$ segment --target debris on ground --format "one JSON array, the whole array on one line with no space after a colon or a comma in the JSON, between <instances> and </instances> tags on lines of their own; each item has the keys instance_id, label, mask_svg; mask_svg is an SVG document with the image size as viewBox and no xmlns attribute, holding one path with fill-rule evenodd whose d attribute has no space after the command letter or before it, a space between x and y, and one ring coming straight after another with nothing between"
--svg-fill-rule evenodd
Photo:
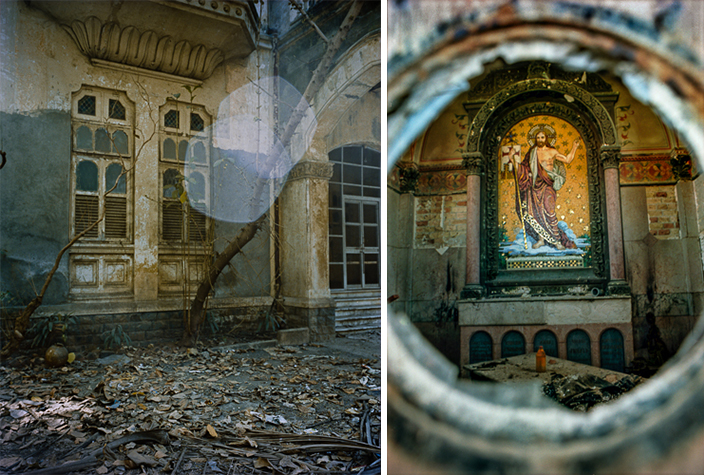
<instances>
[{"instance_id":1,"label":"debris on ground","mask_svg":"<svg viewBox=\"0 0 710 475\"><path fill-rule=\"evenodd\" d=\"M242 348L134 348L93 360L81 359L60 368L48 368L41 357L7 360L0 369L0 474L75 474L205 474L268 473L285 474L346 472L368 474L379 473L381 421L379 331L359 337L338 338L336 342L288 347ZM348 352L348 346L354 346L358 351Z\"/></svg>"},{"instance_id":2,"label":"debris on ground","mask_svg":"<svg viewBox=\"0 0 710 475\"><path fill-rule=\"evenodd\" d=\"M554 373L549 383L543 385L543 393L563 405L576 411L585 412L597 404L610 402L637 386L643 380L639 376L633 375L625 376L612 382L590 374L577 374L569 376L564 376Z\"/></svg>"},{"instance_id":3,"label":"debris on ground","mask_svg":"<svg viewBox=\"0 0 710 475\"><path fill-rule=\"evenodd\" d=\"M646 380L638 375L631 375L545 355L547 371L536 372L536 352L527 354L463 366L463 373L468 372L470 379L483 382L508 383L531 381L540 381L543 393L566 407L578 411L587 411L595 405L612 401Z\"/></svg>"}]
</instances>

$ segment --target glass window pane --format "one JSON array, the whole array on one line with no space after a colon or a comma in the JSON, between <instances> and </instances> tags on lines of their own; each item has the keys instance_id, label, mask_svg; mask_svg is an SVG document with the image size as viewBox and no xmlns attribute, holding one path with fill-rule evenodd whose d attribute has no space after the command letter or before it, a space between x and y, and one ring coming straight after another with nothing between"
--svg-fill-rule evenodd
<instances>
[{"instance_id":1,"label":"glass window pane","mask_svg":"<svg viewBox=\"0 0 710 475\"><path fill-rule=\"evenodd\" d=\"M365 254L364 259L364 276L366 285L372 285L379 284L379 254Z\"/></svg>"},{"instance_id":2,"label":"glass window pane","mask_svg":"<svg viewBox=\"0 0 710 475\"><path fill-rule=\"evenodd\" d=\"M329 230L329 235L342 235L342 210L338 209L330 209Z\"/></svg>"},{"instance_id":3,"label":"glass window pane","mask_svg":"<svg viewBox=\"0 0 710 475\"><path fill-rule=\"evenodd\" d=\"M346 223L361 223L360 216L360 211L358 203L349 203L345 202L345 219Z\"/></svg>"},{"instance_id":4,"label":"glass window pane","mask_svg":"<svg viewBox=\"0 0 710 475\"><path fill-rule=\"evenodd\" d=\"M360 226L346 226L346 247L350 247L359 248L361 245L361 237Z\"/></svg>"},{"instance_id":5,"label":"glass window pane","mask_svg":"<svg viewBox=\"0 0 710 475\"><path fill-rule=\"evenodd\" d=\"M179 198L175 194L177 193L177 189L176 185L178 184L180 177L178 170L170 169L164 172L163 179L163 198L169 198L174 199Z\"/></svg>"},{"instance_id":6,"label":"glass window pane","mask_svg":"<svg viewBox=\"0 0 710 475\"><path fill-rule=\"evenodd\" d=\"M363 196L379 198L381 196L379 188L365 187L363 187Z\"/></svg>"},{"instance_id":7,"label":"glass window pane","mask_svg":"<svg viewBox=\"0 0 710 475\"><path fill-rule=\"evenodd\" d=\"M332 182L341 182L342 180L341 167L343 166L339 163L334 163L332 176L330 180Z\"/></svg>"},{"instance_id":8,"label":"glass window pane","mask_svg":"<svg viewBox=\"0 0 710 475\"><path fill-rule=\"evenodd\" d=\"M339 148L329 152L329 160L332 161L337 161L337 162L341 161L341 157L342 153L340 148Z\"/></svg>"},{"instance_id":9,"label":"glass window pane","mask_svg":"<svg viewBox=\"0 0 710 475\"><path fill-rule=\"evenodd\" d=\"M347 272L347 285L350 286L362 285L362 270L360 260L360 253L356 254L348 254L346 258L347 260L346 264Z\"/></svg>"},{"instance_id":10,"label":"glass window pane","mask_svg":"<svg viewBox=\"0 0 710 475\"><path fill-rule=\"evenodd\" d=\"M329 206L335 208L340 208L342 205L342 199L341 184L335 184L331 183L329 191Z\"/></svg>"},{"instance_id":11,"label":"glass window pane","mask_svg":"<svg viewBox=\"0 0 710 475\"><path fill-rule=\"evenodd\" d=\"M206 193L205 178L200 172L194 172L190 174L188 182L188 191L191 202L204 202Z\"/></svg>"},{"instance_id":12,"label":"glass window pane","mask_svg":"<svg viewBox=\"0 0 710 475\"><path fill-rule=\"evenodd\" d=\"M97 192L98 190L98 168L95 163L88 161L81 161L77 166L76 174L77 176L77 182L76 187L78 191Z\"/></svg>"},{"instance_id":13,"label":"glass window pane","mask_svg":"<svg viewBox=\"0 0 710 475\"><path fill-rule=\"evenodd\" d=\"M163 147L163 158L168 159L175 159L177 158L175 142L169 138L164 140Z\"/></svg>"},{"instance_id":14,"label":"glass window pane","mask_svg":"<svg viewBox=\"0 0 710 475\"><path fill-rule=\"evenodd\" d=\"M103 152L111 152L111 141L109 137L108 132L104 129L98 129L95 133L95 137L96 151Z\"/></svg>"},{"instance_id":15,"label":"glass window pane","mask_svg":"<svg viewBox=\"0 0 710 475\"><path fill-rule=\"evenodd\" d=\"M377 226L365 226L363 230L364 244L365 247L378 247L379 243L378 239L379 235Z\"/></svg>"},{"instance_id":16,"label":"glass window pane","mask_svg":"<svg viewBox=\"0 0 710 475\"><path fill-rule=\"evenodd\" d=\"M361 196L362 194L362 188L361 186L353 185L343 185L342 192L346 195Z\"/></svg>"},{"instance_id":17,"label":"glass window pane","mask_svg":"<svg viewBox=\"0 0 710 475\"><path fill-rule=\"evenodd\" d=\"M330 264L330 289L344 289L344 279L343 264Z\"/></svg>"},{"instance_id":18,"label":"glass window pane","mask_svg":"<svg viewBox=\"0 0 710 475\"><path fill-rule=\"evenodd\" d=\"M204 121L199 114L193 113L192 112L190 116L191 120L191 130L196 131L203 131L204 129Z\"/></svg>"},{"instance_id":19,"label":"glass window pane","mask_svg":"<svg viewBox=\"0 0 710 475\"><path fill-rule=\"evenodd\" d=\"M79 114L95 116L96 99L95 96L90 96L86 95L79 99L78 104L78 112Z\"/></svg>"},{"instance_id":20,"label":"glass window pane","mask_svg":"<svg viewBox=\"0 0 710 475\"><path fill-rule=\"evenodd\" d=\"M378 221L377 210L378 206L374 204L363 203L363 223L371 223L375 224L379 222Z\"/></svg>"},{"instance_id":21,"label":"glass window pane","mask_svg":"<svg viewBox=\"0 0 710 475\"><path fill-rule=\"evenodd\" d=\"M178 111L174 110L170 110L165 114L164 119L164 127L179 128L179 115Z\"/></svg>"},{"instance_id":22,"label":"glass window pane","mask_svg":"<svg viewBox=\"0 0 710 475\"><path fill-rule=\"evenodd\" d=\"M329 237L329 259L331 263L343 263L343 243L341 237Z\"/></svg>"},{"instance_id":23,"label":"glass window pane","mask_svg":"<svg viewBox=\"0 0 710 475\"><path fill-rule=\"evenodd\" d=\"M84 150L93 150L93 133L87 126L82 126L77 129L76 138L76 145L77 149Z\"/></svg>"},{"instance_id":24,"label":"glass window pane","mask_svg":"<svg viewBox=\"0 0 710 475\"><path fill-rule=\"evenodd\" d=\"M109 99L109 118L121 120L126 120L126 111L124 106L117 100L113 99Z\"/></svg>"},{"instance_id":25,"label":"glass window pane","mask_svg":"<svg viewBox=\"0 0 710 475\"><path fill-rule=\"evenodd\" d=\"M108 165L106 172L106 179L105 188L107 192L110 189L115 185L118 178L122 171L122 165L115 163ZM126 194L126 180L124 174L120 179L118 184L111 193L122 194Z\"/></svg>"},{"instance_id":26,"label":"glass window pane","mask_svg":"<svg viewBox=\"0 0 710 475\"><path fill-rule=\"evenodd\" d=\"M191 144L192 156L195 162L200 163L206 163L206 156L205 147L204 143L200 141L196 141Z\"/></svg>"},{"instance_id":27,"label":"glass window pane","mask_svg":"<svg viewBox=\"0 0 710 475\"><path fill-rule=\"evenodd\" d=\"M116 131L113 135L113 140L114 144L113 151L116 151L121 154L126 155L128 154L128 141L127 134L122 131Z\"/></svg>"},{"instance_id":28,"label":"glass window pane","mask_svg":"<svg viewBox=\"0 0 710 475\"><path fill-rule=\"evenodd\" d=\"M380 187L380 171L379 169L363 167L363 184L373 186Z\"/></svg>"},{"instance_id":29,"label":"glass window pane","mask_svg":"<svg viewBox=\"0 0 710 475\"><path fill-rule=\"evenodd\" d=\"M343 147L343 161L347 163L351 163L359 165L362 163L362 147L358 146L349 146L347 147Z\"/></svg>"},{"instance_id":30,"label":"glass window pane","mask_svg":"<svg viewBox=\"0 0 710 475\"><path fill-rule=\"evenodd\" d=\"M368 148L364 148L363 155L363 164L366 165L376 167L380 167L380 152Z\"/></svg>"},{"instance_id":31,"label":"glass window pane","mask_svg":"<svg viewBox=\"0 0 710 475\"><path fill-rule=\"evenodd\" d=\"M182 161L186 161L187 152L189 143L185 140L181 140L179 144L178 151L178 159Z\"/></svg>"},{"instance_id":32,"label":"glass window pane","mask_svg":"<svg viewBox=\"0 0 710 475\"><path fill-rule=\"evenodd\" d=\"M343 165L343 182L353 184L362 184L361 171L361 167L349 165Z\"/></svg>"}]
</instances>

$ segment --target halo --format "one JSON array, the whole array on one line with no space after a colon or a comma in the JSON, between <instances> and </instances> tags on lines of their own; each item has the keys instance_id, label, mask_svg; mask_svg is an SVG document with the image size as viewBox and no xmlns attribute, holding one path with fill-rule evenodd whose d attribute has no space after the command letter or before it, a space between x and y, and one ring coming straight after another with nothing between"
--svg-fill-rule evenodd
<instances>
[{"instance_id":1,"label":"halo","mask_svg":"<svg viewBox=\"0 0 710 475\"><path fill-rule=\"evenodd\" d=\"M545 132L548 138L549 143L554 146L556 141L556 132L554 128L548 124L541 123L533 126L529 131L527 135L527 139L528 143L531 147L535 145L535 138L537 134L541 131Z\"/></svg>"}]
</instances>

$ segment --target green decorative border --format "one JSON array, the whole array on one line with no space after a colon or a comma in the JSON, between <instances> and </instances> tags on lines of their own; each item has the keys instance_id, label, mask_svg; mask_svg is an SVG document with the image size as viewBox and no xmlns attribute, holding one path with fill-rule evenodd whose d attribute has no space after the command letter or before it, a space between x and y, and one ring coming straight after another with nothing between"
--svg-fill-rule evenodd
<instances>
[{"instance_id":1,"label":"green decorative border","mask_svg":"<svg viewBox=\"0 0 710 475\"><path fill-rule=\"evenodd\" d=\"M518 282L543 282L547 279L558 280L558 273L563 270L565 278L581 283L608 280L608 260L605 243L606 237L604 196L600 170L600 155L598 130L591 121L582 119L583 111L574 109L566 104L551 102L531 102L509 111L503 110L497 112L497 122L485 131L482 138L484 178L482 182L481 199L482 210L481 253L481 277L488 287L500 285L502 281L508 281L507 274L516 274ZM551 115L570 122L580 133L587 148L588 180L590 215L590 258L591 269L559 269L552 275L553 270L545 271L536 270L525 273L521 270L501 270L498 255L498 180L497 151L500 143L499 138L517 122L536 115Z\"/></svg>"}]
</instances>

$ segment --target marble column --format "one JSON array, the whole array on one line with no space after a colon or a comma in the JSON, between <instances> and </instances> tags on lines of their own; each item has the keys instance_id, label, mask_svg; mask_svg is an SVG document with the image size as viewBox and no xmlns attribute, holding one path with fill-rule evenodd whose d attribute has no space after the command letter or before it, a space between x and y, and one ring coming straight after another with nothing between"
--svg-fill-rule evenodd
<instances>
[{"instance_id":1,"label":"marble column","mask_svg":"<svg viewBox=\"0 0 710 475\"><path fill-rule=\"evenodd\" d=\"M288 323L292 327L308 327L310 331L310 339L316 341L329 339L335 337L335 315L329 287L328 225L329 221L328 206L329 180L332 174L332 164L327 161L327 156L315 157L308 153L293 169L281 195L281 229L280 233L281 255L282 292Z\"/></svg>"},{"instance_id":2,"label":"marble column","mask_svg":"<svg viewBox=\"0 0 710 475\"><path fill-rule=\"evenodd\" d=\"M629 293L629 286L625 279L624 245L623 238L619 178L620 146L603 146L601 150L601 160L604 170L604 175L606 194L608 241L610 275L609 294Z\"/></svg>"},{"instance_id":3,"label":"marble column","mask_svg":"<svg viewBox=\"0 0 710 475\"><path fill-rule=\"evenodd\" d=\"M483 155L479 152L470 152L464 154L463 162L467 176L467 226L466 249L466 284L461 293L461 299L482 298L485 294L485 288L481 285L480 276L480 230L481 176L483 172Z\"/></svg>"}]
</instances>

